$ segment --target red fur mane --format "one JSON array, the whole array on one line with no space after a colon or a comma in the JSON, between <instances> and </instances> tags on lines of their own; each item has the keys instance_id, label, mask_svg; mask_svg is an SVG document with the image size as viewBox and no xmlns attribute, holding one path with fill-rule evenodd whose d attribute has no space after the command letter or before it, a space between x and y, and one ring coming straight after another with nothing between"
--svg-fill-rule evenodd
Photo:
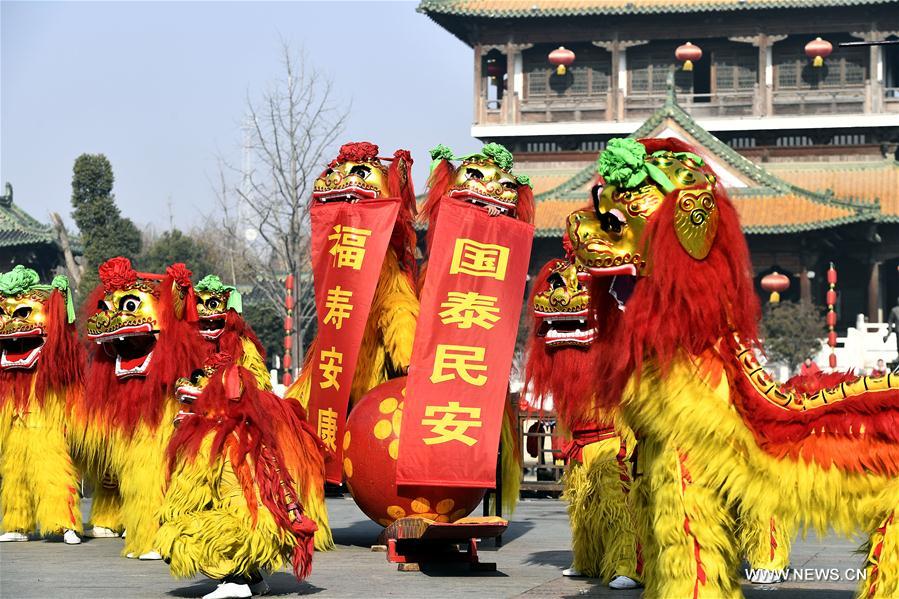
<instances>
[{"instance_id":1,"label":"red fur mane","mask_svg":"<svg viewBox=\"0 0 899 599\"><path fill-rule=\"evenodd\" d=\"M160 283L157 310L160 330L146 377L118 378L115 373L115 357L107 354L101 345L92 344L90 348L84 400L85 408L90 417L108 426L118 428L130 435L141 421L154 428L159 426L166 402L175 401L173 395L176 379L186 371L201 366L210 349L193 323L177 318L175 309L174 278L167 274ZM105 291L102 284L91 293L85 305L85 318L93 313L99 300L104 297Z\"/></svg>"},{"instance_id":2,"label":"red fur mane","mask_svg":"<svg viewBox=\"0 0 899 599\"><path fill-rule=\"evenodd\" d=\"M223 332L217 341L217 350L228 354L234 357L235 362L239 362L243 355L243 347L241 338L244 337L250 340L256 348L264 362L266 358L265 349L255 333L242 316L233 309L229 309L226 313L225 324Z\"/></svg>"},{"instance_id":3,"label":"red fur mane","mask_svg":"<svg viewBox=\"0 0 899 599\"><path fill-rule=\"evenodd\" d=\"M394 250L403 269L409 274L411 281L415 281L417 274L417 265L415 253L417 241L414 225L417 209L413 182L411 176L411 172L413 161L410 153L406 150L397 150L389 166L387 180L390 196L400 198L401 203L396 223L391 238L390 245Z\"/></svg>"}]
</instances>

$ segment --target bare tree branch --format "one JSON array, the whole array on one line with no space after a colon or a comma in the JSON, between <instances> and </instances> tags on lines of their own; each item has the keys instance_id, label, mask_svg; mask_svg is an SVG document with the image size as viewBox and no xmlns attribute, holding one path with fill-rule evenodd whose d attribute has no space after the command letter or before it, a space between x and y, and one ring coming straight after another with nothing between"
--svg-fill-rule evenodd
<instances>
[{"instance_id":1,"label":"bare tree branch","mask_svg":"<svg viewBox=\"0 0 899 599\"><path fill-rule=\"evenodd\" d=\"M287 42L282 42L280 52L283 70L282 76L257 97L246 96L247 145L252 165L248 173L220 158L216 192L219 204L218 227L228 245L227 255L221 258L230 262L232 278L250 283L285 316L283 279L289 272L295 275L295 328L300 337L316 325L311 273L309 209L312 182L324 166L346 124L349 107L336 102L331 81L324 75L308 65L304 51L294 51ZM301 343L295 343L294 365L302 362Z\"/></svg>"}]
</instances>

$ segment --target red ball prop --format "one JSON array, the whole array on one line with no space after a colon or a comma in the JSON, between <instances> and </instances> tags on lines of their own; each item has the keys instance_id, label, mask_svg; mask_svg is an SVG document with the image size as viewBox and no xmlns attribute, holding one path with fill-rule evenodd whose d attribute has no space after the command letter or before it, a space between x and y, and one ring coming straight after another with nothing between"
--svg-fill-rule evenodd
<instances>
[{"instance_id":1,"label":"red ball prop","mask_svg":"<svg viewBox=\"0 0 899 599\"><path fill-rule=\"evenodd\" d=\"M420 517L442 522L453 522L467 516L477 507L485 493L484 489L419 486L398 488L396 482L396 463L399 447L399 438L404 406L406 377L401 377L387 382L371 390L352 409L347 421L347 429L343 439L344 458L343 469L347 484L355 502L369 518L385 527L402 517Z\"/></svg>"}]
</instances>

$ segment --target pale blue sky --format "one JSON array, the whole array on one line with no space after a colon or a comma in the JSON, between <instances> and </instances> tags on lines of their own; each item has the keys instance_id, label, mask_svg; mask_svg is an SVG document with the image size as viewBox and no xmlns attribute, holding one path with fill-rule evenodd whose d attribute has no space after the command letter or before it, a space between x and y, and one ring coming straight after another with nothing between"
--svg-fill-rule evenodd
<instances>
[{"instance_id":1,"label":"pale blue sky","mask_svg":"<svg viewBox=\"0 0 899 599\"><path fill-rule=\"evenodd\" d=\"M82 152L105 153L112 163L116 179L114 192L122 212L140 225L168 226L168 197L172 201L175 218L187 228L216 205L210 182L217 172L216 155L221 153L240 163L241 123L247 91L253 95L279 74L280 39L305 48L310 62L330 72L338 97L353 104L343 141L373 140L386 154L401 146L413 150L416 182L420 188L427 173L427 149L442 142L461 152L478 147L471 137L471 49L415 10L416 2L355 2L47 3L2 1L0 13L0 182L12 182L17 203L46 223L49 211L58 211L68 219L72 163Z\"/></svg>"}]
</instances>

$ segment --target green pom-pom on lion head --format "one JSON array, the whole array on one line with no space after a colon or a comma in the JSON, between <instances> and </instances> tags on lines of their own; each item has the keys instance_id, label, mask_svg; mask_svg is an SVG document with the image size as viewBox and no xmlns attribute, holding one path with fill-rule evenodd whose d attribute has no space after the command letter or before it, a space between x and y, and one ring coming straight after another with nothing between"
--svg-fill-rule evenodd
<instances>
[{"instance_id":1,"label":"green pom-pom on lion head","mask_svg":"<svg viewBox=\"0 0 899 599\"><path fill-rule=\"evenodd\" d=\"M430 156L432 160L452 160L454 157L454 153L447 145L439 144L433 148L429 152Z\"/></svg>"},{"instance_id":2,"label":"green pom-pom on lion head","mask_svg":"<svg viewBox=\"0 0 899 599\"><path fill-rule=\"evenodd\" d=\"M645 167L646 149L642 144L631 138L618 138L609 140L606 148L600 155L597 162L597 170L606 182L615 186L628 188L637 186L646 178L647 174Z\"/></svg>"},{"instance_id":3,"label":"green pom-pom on lion head","mask_svg":"<svg viewBox=\"0 0 899 599\"><path fill-rule=\"evenodd\" d=\"M214 293L218 295L227 295L226 309L232 309L239 313L242 313L242 298L236 287L224 284L218 275L210 274L199 281L195 287L195 291Z\"/></svg>"},{"instance_id":4,"label":"green pom-pom on lion head","mask_svg":"<svg viewBox=\"0 0 899 599\"><path fill-rule=\"evenodd\" d=\"M497 166L506 171L511 171L514 164L514 158L511 152L504 146L498 143L488 143L481 149L481 154L492 160Z\"/></svg>"},{"instance_id":5,"label":"green pom-pom on lion head","mask_svg":"<svg viewBox=\"0 0 899 599\"><path fill-rule=\"evenodd\" d=\"M0 293L10 296L22 294L30 290L39 285L39 276L37 272L22 265L17 265L10 271L0 274Z\"/></svg>"}]
</instances>

